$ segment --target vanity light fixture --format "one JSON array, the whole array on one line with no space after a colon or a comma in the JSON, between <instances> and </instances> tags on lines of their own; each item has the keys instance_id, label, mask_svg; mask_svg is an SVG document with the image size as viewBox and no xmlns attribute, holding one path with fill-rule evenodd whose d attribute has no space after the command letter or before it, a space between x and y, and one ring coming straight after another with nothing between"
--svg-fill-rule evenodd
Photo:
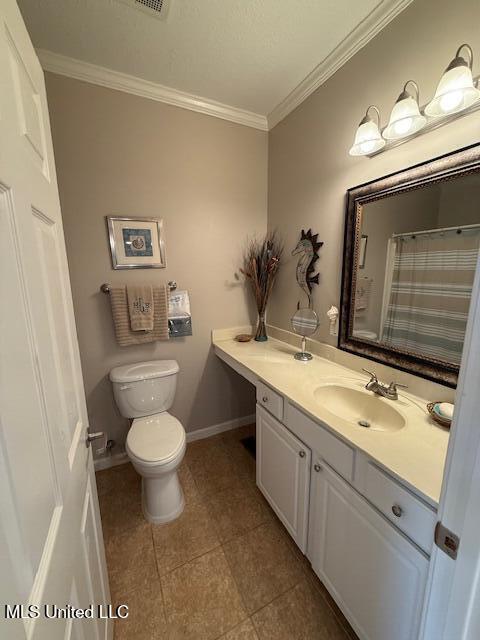
<instances>
[{"instance_id":1,"label":"vanity light fixture","mask_svg":"<svg viewBox=\"0 0 480 640\"><path fill-rule=\"evenodd\" d=\"M462 44L457 50L455 57L450 63L446 69L437 87L434 98L425 108L425 113L431 117L436 117L458 112L468 108L480 100L480 91L475 87L472 74L473 58L473 52L471 48L468 44ZM468 61L460 54L464 49L468 54Z\"/></svg>"},{"instance_id":2,"label":"vanity light fixture","mask_svg":"<svg viewBox=\"0 0 480 640\"><path fill-rule=\"evenodd\" d=\"M405 84L392 110L389 122L382 134L386 140L397 140L416 133L426 125L427 119L420 113L419 102L419 89L417 83L412 80L408 80ZM409 84L413 88L413 92L408 90Z\"/></svg>"},{"instance_id":3,"label":"vanity light fixture","mask_svg":"<svg viewBox=\"0 0 480 640\"><path fill-rule=\"evenodd\" d=\"M385 141L382 137L380 130L380 114L378 108L374 105L370 105L367 109L364 117L361 121L359 125L355 136L354 143L349 152L353 156L359 156L368 155L377 151L385 146ZM374 110L376 114L376 122L369 114L370 110Z\"/></svg>"},{"instance_id":4,"label":"vanity light fixture","mask_svg":"<svg viewBox=\"0 0 480 640\"><path fill-rule=\"evenodd\" d=\"M371 157L404 143L417 136L440 127L468 113L480 110L480 76L473 77L473 52L471 46L465 43L458 48L454 58L448 66L438 84L434 98L423 106L419 106L419 89L417 83L412 80L407 81L392 110L388 125L381 131L379 109L371 104L357 129L353 146L349 152L351 156L366 156ZM371 109L376 112L376 122L370 113Z\"/></svg>"}]
</instances>

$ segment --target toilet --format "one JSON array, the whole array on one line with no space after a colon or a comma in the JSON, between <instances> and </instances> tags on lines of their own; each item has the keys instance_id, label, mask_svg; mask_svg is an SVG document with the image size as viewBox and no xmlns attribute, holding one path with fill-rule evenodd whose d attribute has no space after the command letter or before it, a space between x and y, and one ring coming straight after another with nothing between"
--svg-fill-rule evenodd
<instances>
[{"instance_id":1,"label":"toilet","mask_svg":"<svg viewBox=\"0 0 480 640\"><path fill-rule=\"evenodd\" d=\"M186 448L186 435L182 423L168 412L175 396L177 376L180 367L175 360L155 360L114 367L109 374L116 403L122 415L133 420L126 441L126 451L136 471L142 478L142 505L145 518L150 522L155 524L166 523L178 517L184 509L184 496L178 477L177 470L184 456Z\"/></svg>"},{"instance_id":2,"label":"toilet","mask_svg":"<svg viewBox=\"0 0 480 640\"><path fill-rule=\"evenodd\" d=\"M369 330L361 329L354 329L353 332L353 336L356 337L373 341L376 341L378 337L377 333L374 332Z\"/></svg>"}]
</instances>

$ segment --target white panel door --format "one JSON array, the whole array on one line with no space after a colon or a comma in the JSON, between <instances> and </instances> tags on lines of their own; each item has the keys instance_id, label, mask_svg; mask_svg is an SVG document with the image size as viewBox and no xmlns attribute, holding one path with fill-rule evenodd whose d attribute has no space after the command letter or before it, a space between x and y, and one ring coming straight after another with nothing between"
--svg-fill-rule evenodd
<instances>
[{"instance_id":1,"label":"white panel door","mask_svg":"<svg viewBox=\"0 0 480 640\"><path fill-rule=\"evenodd\" d=\"M362 640L417 640L428 568L428 559L417 547L412 544L332 470L320 462L314 466L312 474L312 486L309 541L309 558L315 571L327 588Z\"/></svg>"},{"instance_id":2,"label":"white panel door","mask_svg":"<svg viewBox=\"0 0 480 640\"><path fill-rule=\"evenodd\" d=\"M311 451L284 426L257 403L256 438L257 443L256 474L258 486L303 553L305 553L307 538Z\"/></svg>"},{"instance_id":3,"label":"white panel door","mask_svg":"<svg viewBox=\"0 0 480 640\"><path fill-rule=\"evenodd\" d=\"M88 426L64 241L43 75L41 68L14 0L1 0L0 7L0 226L1 231L0 276L0 583L2 604L23 604L24 620L8 620L5 609L0 612L1 638L48 640L75 638L98 640L111 636L111 625L104 620L51 620L44 616L44 604L85 607L91 603L108 603L109 595L91 452L85 445Z\"/></svg>"}]
</instances>

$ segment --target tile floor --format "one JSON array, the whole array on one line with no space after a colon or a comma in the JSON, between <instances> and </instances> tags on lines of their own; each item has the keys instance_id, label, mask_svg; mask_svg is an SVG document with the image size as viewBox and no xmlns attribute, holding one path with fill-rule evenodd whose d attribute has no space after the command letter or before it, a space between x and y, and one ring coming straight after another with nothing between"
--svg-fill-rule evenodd
<instances>
[{"instance_id":1,"label":"tile floor","mask_svg":"<svg viewBox=\"0 0 480 640\"><path fill-rule=\"evenodd\" d=\"M150 525L142 518L140 498L140 478L129 464L98 472L97 479L112 598L115 603L128 603L131 613L127 621L116 621L115 640L349 640L356 636L270 508L255 485L255 463L239 440L255 431L252 425L188 445L180 476L186 499L185 512L175 521L166 525Z\"/></svg>"}]
</instances>

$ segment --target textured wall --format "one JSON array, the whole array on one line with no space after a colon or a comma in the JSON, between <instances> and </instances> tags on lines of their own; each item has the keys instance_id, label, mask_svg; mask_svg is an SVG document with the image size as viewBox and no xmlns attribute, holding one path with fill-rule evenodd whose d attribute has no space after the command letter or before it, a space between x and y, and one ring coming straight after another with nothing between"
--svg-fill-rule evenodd
<instances>
[{"instance_id":1,"label":"textured wall","mask_svg":"<svg viewBox=\"0 0 480 640\"><path fill-rule=\"evenodd\" d=\"M256 231L262 234L266 229L267 133L156 102L47 73L47 88L72 288L90 421L93 430L106 429L111 437L123 444L128 425L116 409L107 375L112 366L147 359L172 358L178 360L181 371L172 413L182 421L187 431L206 427L254 412L252 387L213 355L210 346L210 330L250 322L249 301L244 286L235 279L246 237ZM164 282L173 279L190 292L193 318L193 336L135 347L119 348L115 342L108 297L98 291L101 283ZM105 215L123 215L162 217L165 223L167 266L165 270L112 271L105 221Z\"/></svg>"},{"instance_id":2,"label":"textured wall","mask_svg":"<svg viewBox=\"0 0 480 640\"><path fill-rule=\"evenodd\" d=\"M311 227L325 243L317 263L320 274L320 285L314 291L314 304L322 323L317 335L319 340L335 344L337 339L329 334L325 313L332 304L339 306L344 224L345 194L349 188L476 142L480 140L480 116L478 112L371 159L350 157L348 153L356 128L367 106L375 103L380 109L384 125L394 103L406 80L413 79L419 83L422 103L433 94L438 80L460 44L469 41L477 55L474 73L480 73L478 58L480 54L480 2L476 0L461 0L453 4L448 0L418 0L413 3L321 87L269 133L269 228L278 228L284 237L287 248L294 248L301 229ZM282 268L269 310L268 322L286 330L301 294L295 280L296 258L290 258Z\"/></svg>"}]
</instances>

